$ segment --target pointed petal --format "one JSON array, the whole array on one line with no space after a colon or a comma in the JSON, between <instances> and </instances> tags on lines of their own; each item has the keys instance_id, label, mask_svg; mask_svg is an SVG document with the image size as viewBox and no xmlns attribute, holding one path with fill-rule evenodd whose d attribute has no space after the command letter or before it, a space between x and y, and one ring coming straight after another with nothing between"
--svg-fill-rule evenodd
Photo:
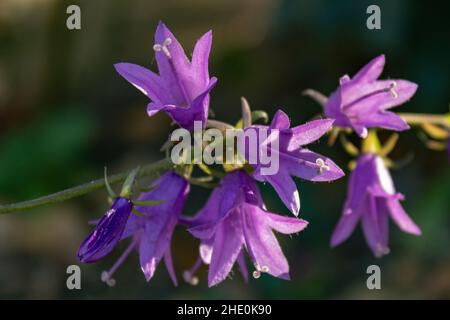
<instances>
[{"instance_id":1,"label":"pointed petal","mask_svg":"<svg viewBox=\"0 0 450 320\"><path fill-rule=\"evenodd\" d=\"M347 214L343 213L332 235L330 245L332 248L337 246L349 238L349 237L353 232L360 218L360 214L355 212L353 213Z\"/></svg>"},{"instance_id":2,"label":"pointed petal","mask_svg":"<svg viewBox=\"0 0 450 320\"><path fill-rule=\"evenodd\" d=\"M196 72L198 79L206 85L210 81L209 78L208 64L209 56L211 50L212 40L212 31L209 31L203 35L197 42L194 48L192 56L192 64L193 70Z\"/></svg>"},{"instance_id":3,"label":"pointed petal","mask_svg":"<svg viewBox=\"0 0 450 320\"><path fill-rule=\"evenodd\" d=\"M148 97L156 103L160 103L166 100L167 97L165 88L161 85L161 81L160 77L151 71L145 68L135 64L127 63L118 63L114 65L117 72L124 78Z\"/></svg>"},{"instance_id":4,"label":"pointed petal","mask_svg":"<svg viewBox=\"0 0 450 320\"><path fill-rule=\"evenodd\" d=\"M274 129L278 129L282 130L285 129L289 129L290 125L290 121L288 115L284 112L282 110L278 110L274 116L272 121L270 127Z\"/></svg>"},{"instance_id":5,"label":"pointed petal","mask_svg":"<svg viewBox=\"0 0 450 320\"><path fill-rule=\"evenodd\" d=\"M280 154L280 167L284 167L292 175L306 180L315 181L332 181L340 178L345 175L344 173L333 161L326 157L304 148L288 154ZM317 163L318 159L321 159L328 168L320 173Z\"/></svg>"},{"instance_id":6,"label":"pointed petal","mask_svg":"<svg viewBox=\"0 0 450 320\"><path fill-rule=\"evenodd\" d=\"M218 284L225 279L231 270L241 250L244 241L243 236L241 218L239 212L235 211L220 223L215 234L214 239L213 251L208 274L208 286L211 287Z\"/></svg>"},{"instance_id":7,"label":"pointed petal","mask_svg":"<svg viewBox=\"0 0 450 320\"><path fill-rule=\"evenodd\" d=\"M243 251L242 249L237 259L237 261L240 270L245 282L247 283L249 279L249 274Z\"/></svg>"},{"instance_id":8,"label":"pointed petal","mask_svg":"<svg viewBox=\"0 0 450 320\"><path fill-rule=\"evenodd\" d=\"M179 285L178 284L176 275L173 264L172 256L170 248L166 251L166 252L164 256L164 260L166 267L167 270L172 281L174 285L175 286Z\"/></svg>"},{"instance_id":9,"label":"pointed petal","mask_svg":"<svg viewBox=\"0 0 450 320\"><path fill-rule=\"evenodd\" d=\"M372 60L366 65L354 76L352 80L354 81L363 82L368 82L376 80L381 74L384 68L385 62L385 57L382 53L382 55L378 56Z\"/></svg>"},{"instance_id":10,"label":"pointed petal","mask_svg":"<svg viewBox=\"0 0 450 320\"><path fill-rule=\"evenodd\" d=\"M211 262L212 254L213 250L214 238L210 238L212 239L209 239L201 241L199 248L199 253L202 260L205 264L210 264Z\"/></svg>"},{"instance_id":11,"label":"pointed petal","mask_svg":"<svg viewBox=\"0 0 450 320\"><path fill-rule=\"evenodd\" d=\"M289 142L287 149L289 151L296 150L301 146L306 145L317 140L325 134L332 127L334 120L332 119L321 119L308 122L304 124L291 129L293 134L293 135Z\"/></svg>"},{"instance_id":12,"label":"pointed petal","mask_svg":"<svg viewBox=\"0 0 450 320\"><path fill-rule=\"evenodd\" d=\"M278 214L268 213L270 212L263 212L264 216L265 222L271 228L281 233L286 234L290 234L297 233L301 231L307 227L308 222L302 219L297 218L293 218L282 216Z\"/></svg>"},{"instance_id":13,"label":"pointed petal","mask_svg":"<svg viewBox=\"0 0 450 320\"><path fill-rule=\"evenodd\" d=\"M385 207L385 203L384 199L377 200L373 197L369 197L366 210L362 215L362 225L365 238L367 243L376 257L381 257L389 252L388 243L388 212Z\"/></svg>"},{"instance_id":14,"label":"pointed petal","mask_svg":"<svg viewBox=\"0 0 450 320\"><path fill-rule=\"evenodd\" d=\"M287 280L289 280L289 265L275 236L268 225L266 224L262 210L255 206L243 204L241 208L242 212L244 236L247 250L254 263L261 268L268 267L268 273L273 276Z\"/></svg>"},{"instance_id":15,"label":"pointed petal","mask_svg":"<svg viewBox=\"0 0 450 320\"><path fill-rule=\"evenodd\" d=\"M421 230L413 221L404 210L398 200L393 199L391 200L387 200L387 204L391 217L401 230L407 233L409 233L417 236L421 235Z\"/></svg>"},{"instance_id":16,"label":"pointed petal","mask_svg":"<svg viewBox=\"0 0 450 320\"><path fill-rule=\"evenodd\" d=\"M286 206L294 215L298 215L300 208L300 199L298 190L296 185L292 178L288 174L281 170L280 170L278 174L270 176L266 176L266 179L271 185L275 190L280 198Z\"/></svg>"}]
</instances>

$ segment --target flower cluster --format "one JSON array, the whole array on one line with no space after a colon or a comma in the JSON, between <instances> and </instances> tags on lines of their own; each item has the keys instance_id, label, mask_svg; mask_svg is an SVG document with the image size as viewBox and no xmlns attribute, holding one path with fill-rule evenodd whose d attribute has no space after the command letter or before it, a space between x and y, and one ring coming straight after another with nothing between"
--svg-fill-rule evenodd
<instances>
[{"instance_id":1,"label":"flower cluster","mask_svg":"<svg viewBox=\"0 0 450 320\"><path fill-rule=\"evenodd\" d=\"M113 274L128 255L136 249L139 254L141 268L147 281L151 279L159 262L163 259L172 281L178 283L172 260L171 241L176 225L185 226L192 235L199 240L199 256L194 266L183 274L184 280L192 284L199 282L194 272L203 264L208 265L208 286L214 286L226 279L236 262L245 280L249 279L246 253L253 266L252 274L257 279L263 272L282 279L289 279L289 264L274 233L295 234L305 229L309 222L299 218L300 200L298 189L293 177L316 182L334 181L344 176L344 172L329 158L309 150L306 146L335 130L344 137L352 131L364 139L363 149L350 176L348 195L341 218L332 236L331 243L333 247L347 239L360 220L369 246L377 257L388 252L388 217L390 216L403 231L416 235L420 235L420 230L409 217L399 203L405 197L395 191L378 138L368 128L380 128L397 131L409 129L407 123L399 116L388 110L409 100L414 94L418 86L405 80L377 80L384 68L385 56L378 56L352 78L345 76L341 78L339 87L324 103L325 117L292 127L288 115L281 110L277 111L269 125L252 123L252 113L244 99L243 115L239 125L244 131L269 131L267 137L256 139L257 150L265 149L279 160L279 169L270 175L264 169L267 164L258 157L252 163L244 142L243 163L223 164L223 171L217 172L202 163L198 166L209 176L202 180L192 177L192 165L178 165L161 176L133 201L131 191L136 173L129 179L119 197L113 196L113 205L96 224L95 228L81 245L78 255L81 262L94 262L108 255L120 240L130 239L129 246L113 267L102 274L102 281L114 285ZM218 80L209 76L208 60L212 42L212 33L208 32L199 39L189 60L179 42L163 23L159 23L155 35L154 48L159 74L137 65L128 63L115 64L117 72L150 99L147 109L149 117L163 110L181 127L190 132L194 130L194 121L200 121L203 127L212 126L219 129L233 126L208 119L209 95ZM193 218L182 215L192 182L210 186L214 180L212 193L203 208ZM266 207L258 187L258 182L268 182L294 217L289 217L270 212ZM271 143L277 138L276 146ZM358 149L352 145L350 149Z\"/></svg>"}]
</instances>

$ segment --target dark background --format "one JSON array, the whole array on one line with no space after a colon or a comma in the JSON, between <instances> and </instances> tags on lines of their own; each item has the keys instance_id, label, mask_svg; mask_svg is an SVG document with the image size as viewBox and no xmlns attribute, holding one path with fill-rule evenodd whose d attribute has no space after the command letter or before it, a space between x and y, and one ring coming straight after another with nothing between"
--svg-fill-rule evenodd
<instances>
[{"instance_id":1,"label":"dark background","mask_svg":"<svg viewBox=\"0 0 450 320\"><path fill-rule=\"evenodd\" d=\"M396 110L407 112L445 113L450 101L450 9L447 1L360 1L266 0L118 1L0 0L0 202L7 203L38 197L101 176L105 164L113 173L162 158L159 148L170 132L170 122L164 114L148 119L145 109L148 100L114 71L113 63L126 61L156 68L153 58L153 35L158 21L163 20L190 53L197 38L210 29L215 33L209 73L220 79L210 98L216 118L234 123L240 118L239 97L246 96L254 109L266 109L272 116L279 107L289 113L294 124L300 124L320 112L319 106L301 95L302 90L311 87L328 94L336 88L339 77L346 73L352 74L376 55L386 53L387 63L383 76L408 79L419 84L419 89L413 100ZM100 273L111 266L126 244L121 244L109 257L93 265L82 265L82 291L66 290L66 266L77 263L76 250L89 229L86 221L99 217L106 208L106 193L101 191L64 203L0 217L0 298L334 298L450 298L450 171L446 154L427 150L420 141L416 129L402 134L392 159L399 161L412 156L412 161L393 173L397 189L406 195L405 208L422 229L423 235L417 238L400 232L395 225L391 229L391 255L376 260L367 247L359 230L344 244L336 249L328 248L329 239L340 214L346 191L347 177L331 184L298 181L302 202L301 216L311 223L299 236L279 236L290 265L292 281L288 282L264 276L245 285L239 273L213 289L206 289L206 267L199 272L200 282L195 288L182 282L181 273L192 265L197 255L197 243L182 227L176 230L172 244L175 266L181 285L174 289L162 263L151 283L146 283L138 264L137 254L132 255L116 274L117 286L110 289L100 281ZM313 150L327 154L344 169L351 159L337 146L328 149L322 141L311 146ZM372 264L380 265L382 272L382 291L369 291L366 287L366 267ZM69 4L79 4L82 12L82 30L70 31L66 28L66 9ZM378 3L382 13L382 30L369 31L366 27L366 7ZM269 186L261 186L269 209L284 214L289 214ZM192 215L206 200L203 189L193 188L185 212Z\"/></svg>"}]
</instances>

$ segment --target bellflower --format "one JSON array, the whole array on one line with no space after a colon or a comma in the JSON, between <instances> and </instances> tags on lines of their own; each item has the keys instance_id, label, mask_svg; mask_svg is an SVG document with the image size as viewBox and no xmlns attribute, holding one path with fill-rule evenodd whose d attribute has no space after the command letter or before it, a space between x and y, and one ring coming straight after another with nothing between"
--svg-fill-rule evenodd
<instances>
[{"instance_id":1,"label":"bellflower","mask_svg":"<svg viewBox=\"0 0 450 320\"><path fill-rule=\"evenodd\" d=\"M186 199L189 189L189 185L187 181L176 173L169 171L163 175L151 185L154 189L152 191L141 194L138 200L143 201L161 201L160 204L149 206L136 206L139 214L132 214L128 220L123 233L120 239L132 238L131 243L124 253L110 270L102 274L102 280L110 284L112 280L112 275L128 255L135 249L139 252L140 265L147 281L152 278L159 262L164 258L165 264L171 278L176 286L177 280L175 274L172 261L170 245L173 232L178 220Z\"/></svg>"},{"instance_id":2,"label":"bellflower","mask_svg":"<svg viewBox=\"0 0 450 320\"><path fill-rule=\"evenodd\" d=\"M147 111L148 115L152 116L162 110L166 112L174 121L187 130L193 130L193 121L200 121L204 124L207 120L209 104L209 93L215 85L217 80L215 77L209 78L208 61L212 40L212 35L211 31L203 35L196 44L192 56L192 62L188 59L182 47L170 30L160 21L155 34L155 43L153 47L159 71L158 75L147 69L138 65L127 63L121 63L115 64L116 71L123 77L147 96L152 102L148 104Z\"/></svg>"},{"instance_id":3,"label":"bellflower","mask_svg":"<svg viewBox=\"0 0 450 320\"><path fill-rule=\"evenodd\" d=\"M373 154L364 154L359 157L355 170L351 173L349 184L347 198L344 207L343 214L332 236L331 242L331 246L334 247L345 241L351 234L359 221L361 221L364 234L369 247L373 252L375 256L380 257L389 252L388 243L388 221L390 216L402 231L415 235L420 235L421 231L418 226L414 223L401 206L400 201L404 199L403 195L396 192L389 172L385 166L382 158Z\"/></svg>"},{"instance_id":4,"label":"bellflower","mask_svg":"<svg viewBox=\"0 0 450 320\"><path fill-rule=\"evenodd\" d=\"M259 181L266 181L271 184L289 210L297 216L300 209L300 200L298 191L295 183L291 176L295 176L302 179L313 181L330 181L338 179L344 176L344 172L329 158L313 152L303 147L317 140L327 132L331 127L333 123L333 119L325 119L315 120L296 127L290 128L290 122L289 118L283 111L279 110L275 115L270 126L255 125L248 129L268 130L268 138L263 141L258 138L258 151L266 147L268 152L276 154L279 161L279 170L274 174L265 174L263 169L268 166L263 165L260 157L257 159L256 164L252 164L254 170L252 176ZM278 148L272 148L270 142L272 136L272 132L277 133L278 144ZM246 146L246 156L248 160L248 151L252 146Z\"/></svg>"},{"instance_id":5,"label":"bellflower","mask_svg":"<svg viewBox=\"0 0 450 320\"><path fill-rule=\"evenodd\" d=\"M367 135L367 128L383 128L398 131L402 131L409 128L406 122L394 113L386 110L402 104L409 100L415 93L417 89L417 84L404 80L377 80L383 70L385 62L385 55L380 55L371 61L365 66L351 79L347 74L340 78L340 86L329 98L323 109L327 117L335 119L335 126L346 128L352 128L360 137L365 138Z\"/></svg>"},{"instance_id":6,"label":"bellflower","mask_svg":"<svg viewBox=\"0 0 450 320\"><path fill-rule=\"evenodd\" d=\"M285 234L293 234L301 231L307 226L307 222L301 219L284 217L267 211L262 200L258 187L255 181L243 171L234 171L226 176L212 194L204 208L198 213L192 222L195 226L189 229L194 236L201 239L200 254L203 262L210 265L208 275L208 286L213 286L224 280L230 272L237 260L245 276L246 268L242 249L246 249L256 269L253 275L257 278L263 272L282 279L289 279L289 265L272 230Z\"/></svg>"},{"instance_id":7,"label":"bellflower","mask_svg":"<svg viewBox=\"0 0 450 320\"><path fill-rule=\"evenodd\" d=\"M111 207L98 222L95 229L91 232L81 245L78 252L78 256L81 262L87 263L94 262L104 257L112 251L121 238L133 207L132 203L129 199L122 197L117 197Z\"/></svg>"}]
</instances>

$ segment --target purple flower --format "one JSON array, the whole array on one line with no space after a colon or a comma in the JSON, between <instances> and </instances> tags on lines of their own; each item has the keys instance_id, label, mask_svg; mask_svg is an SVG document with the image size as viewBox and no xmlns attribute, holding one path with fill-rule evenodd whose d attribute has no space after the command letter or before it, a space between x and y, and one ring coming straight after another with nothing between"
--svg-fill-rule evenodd
<instances>
[{"instance_id":1,"label":"purple flower","mask_svg":"<svg viewBox=\"0 0 450 320\"><path fill-rule=\"evenodd\" d=\"M299 126L291 128L289 118L283 111L279 110L275 115L269 127L258 125L252 126L247 129L268 130L268 138L264 141L259 140L258 145L258 150L260 151L267 147L269 153L279 160L279 167L277 172L271 175L265 174L263 169L268 167L262 163L260 156L256 161L250 161L254 169L252 176L259 181L268 181L276 191L283 202L292 213L298 215L300 208L300 200L298 191L295 183L291 176L295 176L302 179L313 181L330 181L338 179L344 176L344 172L331 160L319 154L313 152L303 147L317 140L327 132L331 127L333 123L333 119L325 119L315 120ZM273 133L277 133L278 148L273 148L269 140L273 139ZM246 157L249 161L248 151L252 146L246 146Z\"/></svg>"},{"instance_id":2,"label":"purple flower","mask_svg":"<svg viewBox=\"0 0 450 320\"><path fill-rule=\"evenodd\" d=\"M181 45L166 26L160 21L155 34L154 50L159 71L158 75L147 69L138 65L127 63L119 63L114 65L118 73L153 101L147 105L148 116L152 116L162 110L168 113L171 118L182 127L192 131L194 121L200 121L204 124L207 120L209 104L209 93L215 85L217 80L215 77L209 78L208 61L212 40L212 35L211 31L202 36L196 44L192 56L192 61L188 60Z\"/></svg>"},{"instance_id":3,"label":"purple flower","mask_svg":"<svg viewBox=\"0 0 450 320\"><path fill-rule=\"evenodd\" d=\"M417 89L417 85L411 82L404 80L377 80L383 70L385 62L385 55L380 55L371 61L356 74L352 79L347 75L340 78L340 86L330 97L324 107L326 116L335 119L335 125L344 128L351 128L361 137L365 138L367 135L367 128L383 128L398 131L407 130L409 127L406 122L394 113L386 110L402 104L409 100L415 93Z\"/></svg>"},{"instance_id":4,"label":"purple flower","mask_svg":"<svg viewBox=\"0 0 450 320\"><path fill-rule=\"evenodd\" d=\"M401 206L400 201L404 199L404 196L396 192L389 172L385 166L382 158L373 154L363 154L358 160L355 170L351 174L350 178L347 198L344 207L343 214L332 236L331 242L331 246L334 247L345 241L351 234L355 228L357 223L361 220L364 234L367 242L376 257L380 257L389 252L388 243L388 218L390 216L402 231L415 235L420 235L421 231L418 226L414 223Z\"/></svg>"},{"instance_id":5,"label":"purple flower","mask_svg":"<svg viewBox=\"0 0 450 320\"><path fill-rule=\"evenodd\" d=\"M188 229L194 236L201 239L200 254L204 263L210 264L208 276L208 286L213 286L224 280L237 260L246 278L246 267L243 255L243 249L246 249L256 269L253 276L257 277L264 272L283 279L289 279L289 265L272 230L285 234L290 234L299 232L307 226L307 222L301 219L285 217L271 213L266 210L258 188L254 180L242 171L234 171L226 176L222 181L220 186L215 189L204 208L198 213L193 222L196 226Z\"/></svg>"},{"instance_id":6,"label":"purple flower","mask_svg":"<svg viewBox=\"0 0 450 320\"><path fill-rule=\"evenodd\" d=\"M129 199L121 197L117 197L110 209L104 214L97 224L95 229L91 232L81 245L78 252L78 256L81 262L87 263L94 262L104 257L111 252L114 247L120 240L125 228L128 219L133 208L133 204Z\"/></svg>"},{"instance_id":7,"label":"purple flower","mask_svg":"<svg viewBox=\"0 0 450 320\"><path fill-rule=\"evenodd\" d=\"M139 255L141 268L147 281L152 278L159 262L164 258L166 267L173 282L176 286L177 282L173 266L170 247L172 234L177 223L189 190L189 185L187 181L176 173L170 171L161 176L158 180L154 182L151 186L156 188L149 192L141 194L138 200L143 201L161 201L160 204L149 206L137 206L136 209L143 215L132 214L129 218L123 233L121 239L131 237L132 241L129 247L110 270L103 273L102 280L110 284L112 275L132 250L137 248Z\"/></svg>"}]
</instances>

